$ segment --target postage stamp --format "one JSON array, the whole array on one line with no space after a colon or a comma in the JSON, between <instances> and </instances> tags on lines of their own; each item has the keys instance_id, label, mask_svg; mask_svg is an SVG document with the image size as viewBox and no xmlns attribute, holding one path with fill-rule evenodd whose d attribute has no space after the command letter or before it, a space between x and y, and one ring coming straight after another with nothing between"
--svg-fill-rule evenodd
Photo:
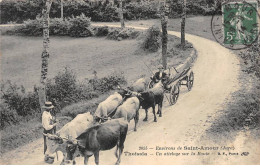
<instances>
[{"instance_id":1,"label":"postage stamp","mask_svg":"<svg viewBox=\"0 0 260 168\"><path fill-rule=\"evenodd\" d=\"M237 1L233 2L227 1L222 3L222 16L213 16L212 21L212 32L216 40L223 45L228 48L233 49L242 49L247 47L251 45L257 41L259 34L259 17L257 9L258 7L257 1Z\"/></svg>"}]
</instances>

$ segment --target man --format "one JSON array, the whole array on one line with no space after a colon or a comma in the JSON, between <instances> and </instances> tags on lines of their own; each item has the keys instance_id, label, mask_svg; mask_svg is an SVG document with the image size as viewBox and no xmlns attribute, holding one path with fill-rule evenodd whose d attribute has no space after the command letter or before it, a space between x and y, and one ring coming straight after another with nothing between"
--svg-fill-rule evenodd
<instances>
[{"instance_id":1,"label":"man","mask_svg":"<svg viewBox=\"0 0 260 168\"><path fill-rule=\"evenodd\" d=\"M158 67L159 71L155 73L153 77L153 81L156 83L160 81L161 80L165 80L167 77L167 75L164 71L164 70L163 66L160 66Z\"/></svg>"},{"instance_id":2,"label":"man","mask_svg":"<svg viewBox=\"0 0 260 168\"><path fill-rule=\"evenodd\" d=\"M57 125L56 121L56 117L53 112L52 109L55 107L52 104L52 102L45 102L45 106L41 107L45 109L45 110L42 114L42 123L43 129L44 127L43 133L47 134L48 133L52 134L55 133L56 125ZM44 155L47 149L47 147L46 136L42 136L44 137Z\"/></svg>"}]
</instances>

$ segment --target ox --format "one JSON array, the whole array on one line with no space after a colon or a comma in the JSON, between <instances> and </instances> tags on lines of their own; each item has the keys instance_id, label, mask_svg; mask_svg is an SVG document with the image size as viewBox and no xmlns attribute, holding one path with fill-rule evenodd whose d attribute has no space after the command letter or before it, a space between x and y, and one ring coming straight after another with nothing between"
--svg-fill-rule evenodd
<instances>
[{"instance_id":1,"label":"ox","mask_svg":"<svg viewBox=\"0 0 260 168\"><path fill-rule=\"evenodd\" d=\"M154 117L154 122L157 122L157 119L155 113L155 107L158 103L158 110L157 114L159 114L159 117L162 117L162 105L164 97L164 87L161 81L157 83L156 83L153 88L149 89L148 91L142 92L137 94L138 99L139 97L140 103L140 107L141 105L144 110L145 108L146 116L143 121L147 121L148 119L148 110L151 106L153 111Z\"/></svg>"},{"instance_id":2,"label":"ox","mask_svg":"<svg viewBox=\"0 0 260 168\"><path fill-rule=\"evenodd\" d=\"M99 104L94 114L94 117L97 122L102 121L100 122L105 122L108 118L109 117L113 115L113 114L116 110L119 105L122 104L123 100L127 97L125 97L128 92L128 91L124 89L120 89L117 93L116 91L113 95L111 95L105 100Z\"/></svg>"},{"instance_id":3,"label":"ox","mask_svg":"<svg viewBox=\"0 0 260 168\"><path fill-rule=\"evenodd\" d=\"M127 88L130 90L136 92L144 92L146 90L147 86L147 82L145 78L141 78L139 79L129 87Z\"/></svg>"},{"instance_id":4,"label":"ox","mask_svg":"<svg viewBox=\"0 0 260 168\"><path fill-rule=\"evenodd\" d=\"M138 130L136 128L139 118L139 113L140 103L138 98L136 97L130 97L132 98L128 98L122 105L118 107L115 113L112 118L114 119L117 118L123 118L128 121L129 124L130 120L134 119L135 123L134 131Z\"/></svg>"},{"instance_id":5,"label":"ox","mask_svg":"<svg viewBox=\"0 0 260 168\"><path fill-rule=\"evenodd\" d=\"M99 152L103 150L107 150L111 149L116 146L117 147L115 153L115 154L117 158L116 164L120 164L121 160L121 155L123 151L124 147L124 144L126 137L128 129L128 124L122 119L113 119L101 124L92 127L86 130L86 131L76 138L76 143L71 141L71 145L67 147L67 151L69 154L69 156L72 156L73 160L78 152L83 156L84 156L84 164L88 164L88 160L93 154L95 158L95 162L98 166L99 162Z\"/></svg>"},{"instance_id":6,"label":"ox","mask_svg":"<svg viewBox=\"0 0 260 168\"><path fill-rule=\"evenodd\" d=\"M93 126L93 116L88 112L89 113L79 114L71 121L64 126L55 134L43 134L44 136L48 137L47 144L47 150L45 154L46 162L47 160L47 158L54 158L53 156L55 152L60 151L63 153L63 154L65 158L66 150L66 145L68 145L64 142L71 138L74 139L76 138L88 128L92 126Z\"/></svg>"}]
</instances>

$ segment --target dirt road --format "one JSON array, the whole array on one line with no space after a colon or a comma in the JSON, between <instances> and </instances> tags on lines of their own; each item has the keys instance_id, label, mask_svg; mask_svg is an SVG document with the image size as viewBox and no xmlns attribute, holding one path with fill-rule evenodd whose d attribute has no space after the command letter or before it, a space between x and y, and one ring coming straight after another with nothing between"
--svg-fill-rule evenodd
<instances>
[{"instance_id":1,"label":"dirt road","mask_svg":"<svg viewBox=\"0 0 260 168\"><path fill-rule=\"evenodd\" d=\"M178 102L173 106L169 106L168 102L164 101L163 114L162 118L159 118L157 123L152 122L152 113L149 113L149 121L146 123L140 122L137 132L130 131L127 137L125 144L124 152L130 152L131 156L127 153L123 153L121 164L125 165L140 164L221 164L223 160L228 164L232 162L238 156L221 156L216 160L217 152L229 152L224 147L222 151L220 146L215 146L209 142L205 144L200 138L206 129L210 126L210 122L217 116L216 111L220 110L223 104L229 97L231 93L239 89L238 81L239 69L239 59L227 49L215 42L196 36L187 34L186 39L194 45L198 52L198 57L193 69L195 76L194 88L189 92L183 87ZM6 164L44 164L42 150L42 141L41 139L14 151L5 154L1 161ZM114 164L116 161L113 150L101 152L100 157L100 164ZM208 150L188 150L192 147L213 147ZM83 164L83 158L76 158L77 164ZM140 110L140 120L144 119L144 111ZM180 33L169 31L169 34L180 36ZM164 150L155 150L159 147L171 147ZM237 164L246 164L242 157ZM89 161L89 164L94 164L93 156ZM133 120L130 125L130 130L133 130ZM140 147L149 148L146 150L139 150ZM235 148L234 153L236 150L236 144L229 145ZM59 164L60 161L55 161L55 164ZM140 156L135 156L139 153Z\"/></svg>"}]
</instances>

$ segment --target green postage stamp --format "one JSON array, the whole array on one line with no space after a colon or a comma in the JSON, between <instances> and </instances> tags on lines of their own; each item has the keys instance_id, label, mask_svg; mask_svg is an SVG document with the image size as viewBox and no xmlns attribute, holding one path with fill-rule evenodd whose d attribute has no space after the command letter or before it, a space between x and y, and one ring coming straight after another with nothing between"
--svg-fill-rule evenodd
<instances>
[{"instance_id":1,"label":"green postage stamp","mask_svg":"<svg viewBox=\"0 0 260 168\"><path fill-rule=\"evenodd\" d=\"M259 29L258 28L258 15L257 11L258 5L256 1L254 3L253 1L249 2L244 1L242 2L228 2L223 4L222 7L222 17L224 36L224 44L229 45L250 45L256 41L258 36Z\"/></svg>"}]
</instances>

